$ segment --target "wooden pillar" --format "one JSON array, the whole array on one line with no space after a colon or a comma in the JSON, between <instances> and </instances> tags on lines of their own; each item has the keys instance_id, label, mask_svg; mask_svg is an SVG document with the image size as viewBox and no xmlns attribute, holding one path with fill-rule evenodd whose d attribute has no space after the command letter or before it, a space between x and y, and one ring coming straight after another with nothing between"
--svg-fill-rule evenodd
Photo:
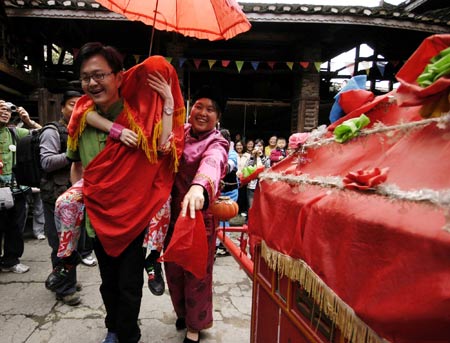
<instances>
[{"instance_id":1,"label":"wooden pillar","mask_svg":"<svg viewBox=\"0 0 450 343\"><path fill-rule=\"evenodd\" d=\"M37 88L30 97L30 100L37 102L38 116L38 122L42 125L48 122L52 121L59 120L61 113L61 107L60 103L62 99L62 94L54 94L50 92L45 88Z\"/></svg>"},{"instance_id":2,"label":"wooden pillar","mask_svg":"<svg viewBox=\"0 0 450 343\"><path fill-rule=\"evenodd\" d=\"M294 83L294 98L292 102L291 129L292 132L306 132L310 131L318 126L319 108L320 99L319 95L320 81L320 74L316 71L314 65L310 66L309 71L306 71L299 75L297 79Z\"/></svg>"}]
</instances>

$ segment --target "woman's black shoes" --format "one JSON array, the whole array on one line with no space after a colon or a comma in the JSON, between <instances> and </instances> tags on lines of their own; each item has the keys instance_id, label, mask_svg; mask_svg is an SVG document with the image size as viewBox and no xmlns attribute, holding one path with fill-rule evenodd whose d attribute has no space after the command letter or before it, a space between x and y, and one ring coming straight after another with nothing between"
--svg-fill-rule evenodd
<instances>
[{"instance_id":1,"label":"woman's black shoes","mask_svg":"<svg viewBox=\"0 0 450 343\"><path fill-rule=\"evenodd\" d=\"M200 343L200 335L196 341L189 339L186 335L183 341L183 343Z\"/></svg>"}]
</instances>

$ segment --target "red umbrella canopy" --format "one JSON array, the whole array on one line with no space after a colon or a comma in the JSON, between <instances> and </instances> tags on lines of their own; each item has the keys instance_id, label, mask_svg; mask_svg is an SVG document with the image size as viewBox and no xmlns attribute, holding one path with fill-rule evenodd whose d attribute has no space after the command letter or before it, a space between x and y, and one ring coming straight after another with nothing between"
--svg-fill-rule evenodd
<instances>
[{"instance_id":1,"label":"red umbrella canopy","mask_svg":"<svg viewBox=\"0 0 450 343\"><path fill-rule=\"evenodd\" d=\"M96 1L109 10L122 14L131 20L138 20L150 25L159 30L174 31L183 35L203 39L213 40L229 39L241 33L249 30L251 25L245 15L242 11L236 0L98 0Z\"/></svg>"}]
</instances>

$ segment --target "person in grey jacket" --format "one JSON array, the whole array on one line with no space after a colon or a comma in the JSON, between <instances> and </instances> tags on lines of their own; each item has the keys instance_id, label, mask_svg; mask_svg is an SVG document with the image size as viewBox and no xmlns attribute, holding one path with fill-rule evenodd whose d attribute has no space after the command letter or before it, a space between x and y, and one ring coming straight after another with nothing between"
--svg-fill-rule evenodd
<instances>
[{"instance_id":1,"label":"person in grey jacket","mask_svg":"<svg viewBox=\"0 0 450 343\"><path fill-rule=\"evenodd\" d=\"M44 174L41 180L41 197L44 205L45 227L45 234L47 237L48 243L51 248L51 260L53 269L57 268L61 265L60 260L57 256L59 244L59 238L55 221L54 211L56 199L71 186L70 179L70 173L71 161L66 157L67 131L67 126L76 102L82 95L81 91L69 90L64 93L61 105L61 117L58 122L54 122L59 128L52 127L42 131L40 138L40 154L41 164ZM66 304L73 306L78 305L81 301L80 297L77 293L77 285L76 268L74 267L62 284L53 289L56 294L56 298ZM78 264L78 261L74 261L74 265Z\"/></svg>"}]
</instances>

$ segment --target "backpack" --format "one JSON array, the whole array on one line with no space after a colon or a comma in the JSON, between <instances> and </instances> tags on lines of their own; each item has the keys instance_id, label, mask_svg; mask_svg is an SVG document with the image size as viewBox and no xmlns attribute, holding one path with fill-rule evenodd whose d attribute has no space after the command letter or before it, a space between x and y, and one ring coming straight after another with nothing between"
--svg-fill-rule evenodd
<instances>
[{"instance_id":1,"label":"backpack","mask_svg":"<svg viewBox=\"0 0 450 343\"><path fill-rule=\"evenodd\" d=\"M14 177L19 185L34 187L40 187L41 178L45 173L41 167L40 158L40 136L42 132L49 128L58 130L60 137L61 148L67 144L64 142L65 128L57 122L49 122L40 129L36 130L31 130L30 134L18 140L16 138L16 161L13 170Z\"/></svg>"}]
</instances>

